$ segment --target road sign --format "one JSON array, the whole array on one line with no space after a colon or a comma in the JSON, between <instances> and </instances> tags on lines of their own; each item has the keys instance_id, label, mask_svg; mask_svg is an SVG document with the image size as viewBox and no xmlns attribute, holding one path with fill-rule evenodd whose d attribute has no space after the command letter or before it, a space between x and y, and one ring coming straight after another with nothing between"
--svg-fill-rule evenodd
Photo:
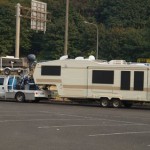
<instances>
[{"instance_id":1,"label":"road sign","mask_svg":"<svg viewBox=\"0 0 150 150\"><path fill-rule=\"evenodd\" d=\"M31 3L31 29L39 31L44 31L45 33L46 29L47 13L47 3L41 2L34 0L32 0Z\"/></svg>"}]
</instances>

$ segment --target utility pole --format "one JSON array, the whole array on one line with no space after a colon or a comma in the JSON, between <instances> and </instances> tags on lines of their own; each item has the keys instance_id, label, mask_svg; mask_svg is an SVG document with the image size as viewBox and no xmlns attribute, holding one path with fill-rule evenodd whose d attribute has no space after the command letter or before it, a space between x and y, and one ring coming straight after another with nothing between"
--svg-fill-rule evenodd
<instances>
[{"instance_id":1,"label":"utility pole","mask_svg":"<svg viewBox=\"0 0 150 150\"><path fill-rule=\"evenodd\" d=\"M16 7L16 39L15 52L15 57L18 58L19 58L19 54L20 42L20 9L21 5L18 3Z\"/></svg>"},{"instance_id":2,"label":"utility pole","mask_svg":"<svg viewBox=\"0 0 150 150\"><path fill-rule=\"evenodd\" d=\"M65 40L64 51L64 55L67 55L68 47L68 25L69 11L69 0L66 0L66 15L65 28Z\"/></svg>"}]
</instances>

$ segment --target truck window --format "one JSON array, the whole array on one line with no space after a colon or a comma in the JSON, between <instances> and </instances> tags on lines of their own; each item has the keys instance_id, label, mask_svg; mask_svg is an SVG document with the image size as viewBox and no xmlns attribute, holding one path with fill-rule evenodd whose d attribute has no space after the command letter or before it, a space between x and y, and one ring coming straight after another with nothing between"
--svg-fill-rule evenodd
<instances>
[{"instance_id":1,"label":"truck window","mask_svg":"<svg viewBox=\"0 0 150 150\"><path fill-rule=\"evenodd\" d=\"M0 85L3 85L4 81L4 78L0 78Z\"/></svg>"},{"instance_id":2,"label":"truck window","mask_svg":"<svg viewBox=\"0 0 150 150\"><path fill-rule=\"evenodd\" d=\"M61 74L61 66L41 66L41 75L45 75L56 76L60 76Z\"/></svg>"},{"instance_id":3,"label":"truck window","mask_svg":"<svg viewBox=\"0 0 150 150\"><path fill-rule=\"evenodd\" d=\"M134 74L134 90L141 91L143 91L144 81L144 72L140 71L135 71Z\"/></svg>"},{"instance_id":4,"label":"truck window","mask_svg":"<svg viewBox=\"0 0 150 150\"><path fill-rule=\"evenodd\" d=\"M120 89L123 90L130 90L130 71L121 71L121 85Z\"/></svg>"},{"instance_id":5,"label":"truck window","mask_svg":"<svg viewBox=\"0 0 150 150\"><path fill-rule=\"evenodd\" d=\"M13 82L13 79L15 78L11 77L10 76L8 83L8 88L9 90L12 89L13 85L12 86Z\"/></svg>"},{"instance_id":6,"label":"truck window","mask_svg":"<svg viewBox=\"0 0 150 150\"><path fill-rule=\"evenodd\" d=\"M93 70L92 79L92 83L101 84L113 84L114 82L114 71L109 70L111 71L107 70Z\"/></svg>"}]
</instances>

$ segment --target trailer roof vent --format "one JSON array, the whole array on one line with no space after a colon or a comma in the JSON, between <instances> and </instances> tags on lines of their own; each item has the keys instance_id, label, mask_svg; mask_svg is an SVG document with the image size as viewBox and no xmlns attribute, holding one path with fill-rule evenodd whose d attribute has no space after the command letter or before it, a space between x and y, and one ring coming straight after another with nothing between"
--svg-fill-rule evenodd
<instances>
[{"instance_id":1,"label":"trailer roof vent","mask_svg":"<svg viewBox=\"0 0 150 150\"><path fill-rule=\"evenodd\" d=\"M126 64L128 63L124 60L113 60L109 61L109 64Z\"/></svg>"},{"instance_id":2,"label":"trailer roof vent","mask_svg":"<svg viewBox=\"0 0 150 150\"><path fill-rule=\"evenodd\" d=\"M90 55L89 58L89 60L95 60L95 57L92 55Z\"/></svg>"},{"instance_id":3,"label":"trailer roof vent","mask_svg":"<svg viewBox=\"0 0 150 150\"><path fill-rule=\"evenodd\" d=\"M64 60L68 59L68 55L63 55L65 56L61 56L60 59L60 60Z\"/></svg>"}]
</instances>

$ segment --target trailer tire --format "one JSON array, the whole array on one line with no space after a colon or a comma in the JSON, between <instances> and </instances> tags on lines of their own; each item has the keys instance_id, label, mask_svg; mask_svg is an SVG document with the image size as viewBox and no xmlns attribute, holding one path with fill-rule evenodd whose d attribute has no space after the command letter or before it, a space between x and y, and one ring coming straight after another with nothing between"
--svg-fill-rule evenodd
<instances>
[{"instance_id":1,"label":"trailer tire","mask_svg":"<svg viewBox=\"0 0 150 150\"><path fill-rule=\"evenodd\" d=\"M11 71L9 68L5 68L4 70L4 74L7 75L9 75Z\"/></svg>"},{"instance_id":2,"label":"trailer tire","mask_svg":"<svg viewBox=\"0 0 150 150\"><path fill-rule=\"evenodd\" d=\"M112 106L115 108L120 108L122 103L121 103L120 99L112 99Z\"/></svg>"},{"instance_id":3,"label":"trailer tire","mask_svg":"<svg viewBox=\"0 0 150 150\"><path fill-rule=\"evenodd\" d=\"M15 98L17 102L25 102L25 97L24 93L20 92L18 92L17 94L16 92Z\"/></svg>"},{"instance_id":4,"label":"trailer tire","mask_svg":"<svg viewBox=\"0 0 150 150\"><path fill-rule=\"evenodd\" d=\"M100 106L104 107L105 108L110 106L110 103L108 98L101 98L100 102Z\"/></svg>"}]
</instances>

